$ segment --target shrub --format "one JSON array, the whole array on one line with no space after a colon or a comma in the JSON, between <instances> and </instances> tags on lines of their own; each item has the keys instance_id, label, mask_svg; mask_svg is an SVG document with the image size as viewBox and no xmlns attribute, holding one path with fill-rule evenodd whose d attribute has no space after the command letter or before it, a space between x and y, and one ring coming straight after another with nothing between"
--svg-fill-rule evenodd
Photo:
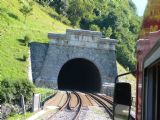
<instances>
[{"instance_id":1,"label":"shrub","mask_svg":"<svg viewBox=\"0 0 160 120\"><path fill-rule=\"evenodd\" d=\"M28 58L28 54L24 54L21 58L17 58L15 59L21 62L26 62Z\"/></svg>"},{"instance_id":2,"label":"shrub","mask_svg":"<svg viewBox=\"0 0 160 120\"><path fill-rule=\"evenodd\" d=\"M31 15L32 10L33 10L32 6L27 5L23 5L19 10L24 16L25 17L24 24L26 21L27 16Z\"/></svg>"},{"instance_id":3,"label":"shrub","mask_svg":"<svg viewBox=\"0 0 160 120\"><path fill-rule=\"evenodd\" d=\"M71 23L67 18L61 15L59 15L60 17L60 21L65 24L68 25L72 24Z\"/></svg>"},{"instance_id":4,"label":"shrub","mask_svg":"<svg viewBox=\"0 0 160 120\"><path fill-rule=\"evenodd\" d=\"M31 40L29 36L27 35L25 35L24 38L24 45L27 46L29 45L27 44L29 44Z\"/></svg>"},{"instance_id":5,"label":"shrub","mask_svg":"<svg viewBox=\"0 0 160 120\"><path fill-rule=\"evenodd\" d=\"M13 81L12 81L8 79L4 79L6 80L2 80L0 84L0 99L1 97L0 103L6 102L9 103L14 99L16 98L14 98L15 90L15 89L13 85Z\"/></svg>"},{"instance_id":6,"label":"shrub","mask_svg":"<svg viewBox=\"0 0 160 120\"><path fill-rule=\"evenodd\" d=\"M30 100L34 91L35 88L33 84L28 80L18 80L4 79L6 80L2 80L0 84L0 95L1 101L0 99L1 104L4 103L19 103L19 102L21 95L23 95L25 99L26 102Z\"/></svg>"},{"instance_id":7,"label":"shrub","mask_svg":"<svg viewBox=\"0 0 160 120\"><path fill-rule=\"evenodd\" d=\"M16 91L15 98L18 98L18 100L20 96L23 95L26 101L30 100L34 91L34 87L35 88L33 84L28 80L18 80L17 80L15 85L14 83L15 91Z\"/></svg>"},{"instance_id":8,"label":"shrub","mask_svg":"<svg viewBox=\"0 0 160 120\"><path fill-rule=\"evenodd\" d=\"M100 31L100 28L97 26L99 25L91 24L89 28L90 30L95 31Z\"/></svg>"},{"instance_id":9,"label":"shrub","mask_svg":"<svg viewBox=\"0 0 160 120\"><path fill-rule=\"evenodd\" d=\"M105 37L109 37L109 39L112 34L112 28L110 27L106 28L108 29L104 28L103 27L102 33Z\"/></svg>"},{"instance_id":10,"label":"shrub","mask_svg":"<svg viewBox=\"0 0 160 120\"><path fill-rule=\"evenodd\" d=\"M18 20L19 19L18 16L12 13L7 13L9 17L14 18L12 19Z\"/></svg>"},{"instance_id":11,"label":"shrub","mask_svg":"<svg viewBox=\"0 0 160 120\"><path fill-rule=\"evenodd\" d=\"M23 55L23 61L27 61L28 55L24 54L26 55Z\"/></svg>"}]
</instances>

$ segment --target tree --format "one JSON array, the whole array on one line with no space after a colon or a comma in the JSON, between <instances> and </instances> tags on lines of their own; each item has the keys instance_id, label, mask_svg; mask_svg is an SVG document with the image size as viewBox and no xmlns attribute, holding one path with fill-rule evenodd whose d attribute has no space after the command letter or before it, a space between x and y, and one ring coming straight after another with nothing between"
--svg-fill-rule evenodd
<instances>
[{"instance_id":1,"label":"tree","mask_svg":"<svg viewBox=\"0 0 160 120\"><path fill-rule=\"evenodd\" d=\"M66 16L67 15L67 11L69 6L69 1L67 0L53 0L52 3L51 1L49 5L55 8L56 12L58 12L58 13Z\"/></svg>"},{"instance_id":2,"label":"tree","mask_svg":"<svg viewBox=\"0 0 160 120\"><path fill-rule=\"evenodd\" d=\"M92 11L93 11L93 7L91 3L92 2L85 0L87 1L81 0L72 0L71 2L70 0L69 7L67 12L67 16L69 20L70 20L72 25L75 26L79 26L80 20L85 17L89 17Z\"/></svg>"},{"instance_id":3,"label":"tree","mask_svg":"<svg viewBox=\"0 0 160 120\"><path fill-rule=\"evenodd\" d=\"M26 23L26 17L30 15L31 15L31 11L33 10L31 6L23 5L21 9L20 7L20 11L25 17L24 23L25 21Z\"/></svg>"},{"instance_id":4,"label":"tree","mask_svg":"<svg viewBox=\"0 0 160 120\"><path fill-rule=\"evenodd\" d=\"M84 12L83 1L81 0L74 0L70 2L70 5L67 12L69 20L70 20L72 25L74 26L78 25L79 22L85 11Z\"/></svg>"}]
</instances>

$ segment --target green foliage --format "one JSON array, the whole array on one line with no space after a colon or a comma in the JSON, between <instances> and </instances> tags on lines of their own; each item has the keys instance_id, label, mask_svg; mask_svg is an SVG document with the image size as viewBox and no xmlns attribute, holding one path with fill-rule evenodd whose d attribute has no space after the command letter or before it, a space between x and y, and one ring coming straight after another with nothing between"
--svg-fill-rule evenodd
<instances>
[{"instance_id":1,"label":"green foliage","mask_svg":"<svg viewBox=\"0 0 160 120\"><path fill-rule=\"evenodd\" d=\"M89 17L90 10L91 12L93 8L92 9L92 4L90 2L81 0L73 0L69 2L69 6L67 12L67 16L70 21L71 21L71 25L75 26L79 26L79 21L80 23L81 18L88 17Z\"/></svg>"},{"instance_id":2,"label":"green foliage","mask_svg":"<svg viewBox=\"0 0 160 120\"><path fill-rule=\"evenodd\" d=\"M41 101L43 101L49 96L53 95L55 92L53 89L45 88L36 88L35 91L35 93L41 94Z\"/></svg>"},{"instance_id":3,"label":"green foliage","mask_svg":"<svg viewBox=\"0 0 160 120\"><path fill-rule=\"evenodd\" d=\"M124 64L123 65L126 69L128 66L129 70L135 70L135 59L134 55L130 54L130 52L127 47L127 46L119 44L118 46L117 44L117 50L118 48L117 53L117 57L118 61L123 62L121 63L126 63Z\"/></svg>"},{"instance_id":4,"label":"green foliage","mask_svg":"<svg viewBox=\"0 0 160 120\"><path fill-rule=\"evenodd\" d=\"M34 114L30 112L26 112L25 114L17 114L12 116L6 119L9 120L25 120Z\"/></svg>"},{"instance_id":5,"label":"green foliage","mask_svg":"<svg viewBox=\"0 0 160 120\"><path fill-rule=\"evenodd\" d=\"M136 6L133 2L132 0L129 0L129 3L130 7L134 10L132 11L136 11L137 10Z\"/></svg>"},{"instance_id":6,"label":"green foliage","mask_svg":"<svg viewBox=\"0 0 160 120\"><path fill-rule=\"evenodd\" d=\"M25 54L24 56L23 54L23 61L27 61L28 57L29 56Z\"/></svg>"},{"instance_id":7,"label":"green foliage","mask_svg":"<svg viewBox=\"0 0 160 120\"><path fill-rule=\"evenodd\" d=\"M70 25L71 23L67 18L62 15L59 15L59 20L63 23L67 25Z\"/></svg>"},{"instance_id":8,"label":"green foliage","mask_svg":"<svg viewBox=\"0 0 160 120\"><path fill-rule=\"evenodd\" d=\"M30 44L31 38L27 35L24 36L24 41L23 41L25 46L28 46L29 42Z\"/></svg>"},{"instance_id":9,"label":"green foliage","mask_svg":"<svg viewBox=\"0 0 160 120\"><path fill-rule=\"evenodd\" d=\"M23 22L26 22L26 17L30 15L31 15L31 11L33 10L31 6L27 5L23 5L22 8L19 9L21 13L25 16L25 21Z\"/></svg>"},{"instance_id":10,"label":"green foliage","mask_svg":"<svg viewBox=\"0 0 160 120\"><path fill-rule=\"evenodd\" d=\"M2 80L0 83L0 96L1 100L0 102L3 103L14 103L20 100L21 95L23 95L26 101L30 100L34 91L35 88L33 84L28 80L18 80L4 79L6 80Z\"/></svg>"},{"instance_id":11,"label":"green foliage","mask_svg":"<svg viewBox=\"0 0 160 120\"><path fill-rule=\"evenodd\" d=\"M54 0L49 2L51 3L49 5L53 7L54 7L57 12L58 13L64 15L66 15L66 10L67 12L69 4L68 0Z\"/></svg>"},{"instance_id":12,"label":"green foliage","mask_svg":"<svg viewBox=\"0 0 160 120\"><path fill-rule=\"evenodd\" d=\"M47 6L55 0L34 0L44 6Z\"/></svg>"},{"instance_id":13,"label":"green foliage","mask_svg":"<svg viewBox=\"0 0 160 120\"><path fill-rule=\"evenodd\" d=\"M100 31L100 28L97 26L99 25L91 24L89 29L93 31Z\"/></svg>"},{"instance_id":14,"label":"green foliage","mask_svg":"<svg viewBox=\"0 0 160 120\"><path fill-rule=\"evenodd\" d=\"M103 28L102 32L105 37L109 37L109 39L112 34L112 28L110 27L106 28L108 29L104 28Z\"/></svg>"},{"instance_id":15,"label":"green foliage","mask_svg":"<svg viewBox=\"0 0 160 120\"><path fill-rule=\"evenodd\" d=\"M35 93L42 94L53 94L55 91L53 89L45 88L36 88L35 91Z\"/></svg>"},{"instance_id":16,"label":"green foliage","mask_svg":"<svg viewBox=\"0 0 160 120\"><path fill-rule=\"evenodd\" d=\"M14 93L15 94L16 93L13 83L13 81L6 79L8 80L5 80L1 81L0 86L0 103L2 103L6 102L11 103L12 100L15 99Z\"/></svg>"}]
</instances>

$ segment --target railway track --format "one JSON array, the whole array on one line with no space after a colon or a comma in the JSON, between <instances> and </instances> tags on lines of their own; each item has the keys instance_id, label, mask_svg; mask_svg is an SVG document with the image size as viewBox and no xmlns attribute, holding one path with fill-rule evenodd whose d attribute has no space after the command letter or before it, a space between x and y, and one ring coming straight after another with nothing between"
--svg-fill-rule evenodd
<instances>
[{"instance_id":1,"label":"railway track","mask_svg":"<svg viewBox=\"0 0 160 120\"><path fill-rule=\"evenodd\" d=\"M57 120L61 118L61 120L64 119L60 116L62 116L68 120L67 116L68 118L69 116L69 120L78 120L80 116L84 116L79 114L84 114L80 112L85 108L85 109L91 106L103 107L110 118L114 117L113 116L112 112L113 110L113 99L110 97L102 95L97 94L85 93L78 92L72 91L63 91L63 94L62 92L58 93L50 100L48 102L46 105L48 105L50 104L54 106L59 106L58 110L53 114L49 117L48 118L47 120Z\"/></svg>"},{"instance_id":2,"label":"railway track","mask_svg":"<svg viewBox=\"0 0 160 120\"><path fill-rule=\"evenodd\" d=\"M111 97L102 95L97 94L93 94L96 96L106 101L112 105L113 107L113 99Z\"/></svg>"},{"instance_id":3,"label":"railway track","mask_svg":"<svg viewBox=\"0 0 160 120\"><path fill-rule=\"evenodd\" d=\"M100 104L103 106L106 111L107 114L109 114L110 118L113 118L113 109L112 111L113 102L110 104L106 98L105 100L102 96L95 94L88 93L89 95L90 96Z\"/></svg>"},{"instance_id":4,"label":"railway track","mask_svg":"<svg viewBox=\"0 0 160 120\"><path fill-rule=\"evenodd\" d=\"M63 109L68 107L71 97L69 92L66 91L66 93L67 97L65 102L59 109L59 111L62 111Z\"/></svg>"},{"instance_id":5,"label":"railway track","mask_svg":"<svg viewBox=\"0 0 160 120\"><path fill-rule=\"evenodd\" d=\"M66 90L66 96L67 96L65 101L61 107L59 107L59 110L54 114L47 119L49 120L56 119L54 117L59 113L63 111L68 110L75 112L75 115L71 117L73 117L72 120L77 120L81 110L82 106L82 101L80 95L76 92L72 91L74 92L67 92ZM74 107L70 105L72 104L71 101L72 98L70 97L72 96L75 95L77 100L77 102L75 106Z\"/></svg>"},{"instance_id":6,"label":"railway track","mask_svg":"<svg viewBox=\"0 0 160 120\"><path fill-rule=\"evenodd\" d=\"M76 114L73 119L73 120L77 120L79 116L80 112L82 108L82 102L81 98L77 92L72 92L76 95L78 103L77 106L77 110Z\"/></svg>"}]
</instances>

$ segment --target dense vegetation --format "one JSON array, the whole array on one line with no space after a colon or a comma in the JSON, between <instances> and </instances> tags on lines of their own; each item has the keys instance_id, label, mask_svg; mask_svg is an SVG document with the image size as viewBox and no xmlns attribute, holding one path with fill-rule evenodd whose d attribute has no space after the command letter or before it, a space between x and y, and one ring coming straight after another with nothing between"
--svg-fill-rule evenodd
<instances>
[{"instance_id":1,"label":"dense vegetation","mask_svg":"<svg viewBox=\"0 0 160 120\"><path fill-rule=\"evenodd\" d=\"M123 66L127 68L127 67L131 70L135 70L135 45L140 24L141 20L140 17L137 16L136 12L136 8L134 4L131 0L122 0L124 1L118 0L51 0L38 0L36 1L44 5L48 5L55 9L60 15L64 16L69 19L70 22L72 26L76 26L82 28L82 29L99 30L103 33L104 37L108 37L119 40L118 41L117 50L117 59Z\"/></svg>"},{"instance_id":2,"label":"dense vegetation","mask_svg":"<svg viewBox=\"0 0 160 120\"><path fill-rule=\"evenodd\" d=\"M22 94L23 95L25 100L26 101L27 101L31 100L32 94L33 96L34 88L35 88L33 84L28 80L18 80L4 79L6 80L2 80L0 83L0 104L5 103L19 104L21 99Z\"/></svg>"}]
</instances>

